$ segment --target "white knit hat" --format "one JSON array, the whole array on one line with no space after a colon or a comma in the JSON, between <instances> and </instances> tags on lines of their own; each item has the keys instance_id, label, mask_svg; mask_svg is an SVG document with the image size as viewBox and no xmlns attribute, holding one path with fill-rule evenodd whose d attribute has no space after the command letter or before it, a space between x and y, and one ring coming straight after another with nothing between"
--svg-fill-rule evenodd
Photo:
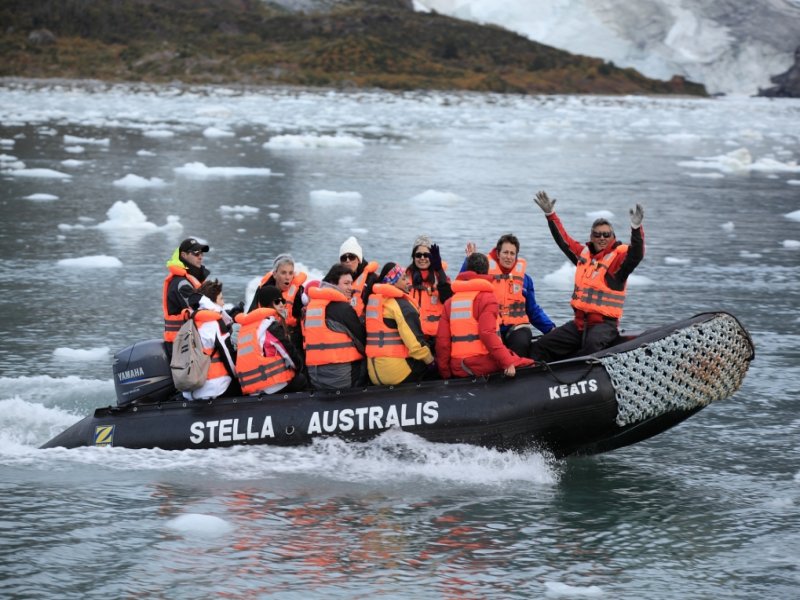
<instances>
[{"instance_id":1,"label":"white knit hat","mask_svg":"<svg viewBox=\"0 0 800 600\"><path fill-rule=\"evenodd\" d=\"M354 254L358 257L359 261L363 261L363 253L362 249L357 240L354 236L351 236L341 245L339 253L340 258L345 254L350 253Z\"/></svg>"}]
</instances>

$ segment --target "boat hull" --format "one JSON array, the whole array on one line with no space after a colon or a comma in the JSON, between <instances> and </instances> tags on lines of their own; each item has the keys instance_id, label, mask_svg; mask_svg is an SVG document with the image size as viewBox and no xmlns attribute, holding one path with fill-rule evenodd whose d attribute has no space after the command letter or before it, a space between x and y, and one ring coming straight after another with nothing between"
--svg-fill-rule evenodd
<instances>
[{"instance_id":1,"label":"boat hull","mask_svg":"<svg viewBox=\"0 0 800 600\"><path fill-rule=\"evenodd\" d=\"M206 402L177 401L101 408L46 443L42 448L93 446L166 449L211 448L247 444L290 446L310 444L317 437L334 436L354 442L368 441L389 428L400 428L433 442L470 444L507 450L535 449L550 452L557 457L605 452L646 439L677 425L712 401L731 395L739 386L753 354L751 339L734 318L724 313L710 313L648 332L599 354L518 371L515 379L496 375L475 380L460 379L332 392L303 392L281 395L220 398ZM653 355L662 346L677 345L683 348L678 367L671 366L674 390L653 392L655 407L642 394L643 385L655 385L641 375L660 371L666 359ZM727 331L714 348L685 349L687 336L706 340L709 329ZM728 380L722 390L712 389L720 377Z\"/></svg>"}]
</instances>

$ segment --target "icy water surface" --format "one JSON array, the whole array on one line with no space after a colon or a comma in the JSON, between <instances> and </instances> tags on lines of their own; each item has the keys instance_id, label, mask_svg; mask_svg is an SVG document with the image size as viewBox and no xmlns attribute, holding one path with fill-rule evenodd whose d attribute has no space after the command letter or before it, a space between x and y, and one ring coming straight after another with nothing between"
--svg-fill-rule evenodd
<instances>
[{"instance_id":1,"label":"icy water surface","mask_svg":"<svg viewBox=\"0 0 800 600\"><path fill-rule=\"evenodd\" d=\"M422 597L794 598L800 594L800 452L798 448L800 364L800 105L797 101L495 96L467 94L148 88L4 84L0 89L0 279L4 291L0 391L0 595L19 598L194 597ZM175 452L116 449L36 450L39 445L92 410L115 402L110 367L112 353L135 340L159 336L163 264L183 237L200 236L212 246L205 263L225 284L226 300L243 300L248 283L268 269L277 253L287 251L317 277L335 261L343 239L356 234L369 260L406 262L417 234L432 234L455 276L468 239L488 250L503 232L519 236L543 307L559 324L568 318L571 274L531 199L539 188L549 191L568 230L583 239L594 216L605 211L627 241L627 209L636 202L644 204L647 254L630 285L623 326L637 330L718 308L735 313L754 335L758 354L740 392L655 439L604 456L557 462L537 454L505 454L478 448L429 444L403 432L390 432L368 445L350 445L331 440L300 449L245 448Z\"/></svg>"}]
</instances>

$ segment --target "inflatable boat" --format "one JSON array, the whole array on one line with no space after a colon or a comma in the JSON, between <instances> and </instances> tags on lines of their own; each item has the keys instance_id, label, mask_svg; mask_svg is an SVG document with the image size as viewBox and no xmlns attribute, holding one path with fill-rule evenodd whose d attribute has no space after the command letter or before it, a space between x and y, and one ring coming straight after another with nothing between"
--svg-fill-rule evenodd
<instances>
[{"instance_id":1,"label":"inflatable boat","mask_svg":"<svg viewBox=\"0 0 800 600\"><path fill-rule=\"evenodd\" d=\"M355 442L366 441L391 428L400 428L432 442L470 444L509 450L537 449L559 457L601 453L642 441L677 425L712 402L729 398L740 387L755 351L746 329L730 313L704 313L683 321L622 338L620 343L599 353L519 370L513 379L499 374L477 379L456 379L331 392L313 392L220 398L208 401L185 401L174 390L163 345L159 340L139 342L116 354L114 369L117 403L94 412L44 444L41 448L99 446L178 450L252 444L288 446L309 444L317 437L334 436Z\"/></svg>"}]
</instances>

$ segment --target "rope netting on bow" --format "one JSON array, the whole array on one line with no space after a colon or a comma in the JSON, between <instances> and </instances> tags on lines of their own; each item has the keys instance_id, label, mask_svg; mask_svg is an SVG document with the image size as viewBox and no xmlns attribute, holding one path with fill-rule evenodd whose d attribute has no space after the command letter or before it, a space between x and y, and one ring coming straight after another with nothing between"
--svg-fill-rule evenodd
<instances>
[{"instance_id":1,"label":"rope netting on bow","mask_svg":"<svg viewBox=\"0 0 800 600\"><path fill-rule=\"evenodd\" d=\"M740 387L753 355L752 343L747 333L733 316L722 313L705 322L697 323L661 339L627 352L605 356L600 359L610 377L615 389L618 408L616 423L622 427L675 410L690 410L730 396Z\"/></svg>"}]
</instances>

